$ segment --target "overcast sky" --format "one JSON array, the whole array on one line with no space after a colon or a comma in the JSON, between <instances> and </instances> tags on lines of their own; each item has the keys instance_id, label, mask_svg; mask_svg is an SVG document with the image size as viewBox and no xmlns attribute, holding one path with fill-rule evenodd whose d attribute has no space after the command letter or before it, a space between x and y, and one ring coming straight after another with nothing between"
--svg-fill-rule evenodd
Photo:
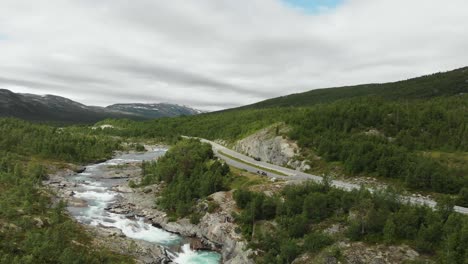
<instances>
[{"instance_id":1,"label":"overcast sky","mask_svg":"<svg viewBox=\"0 0 468 264\"><path fill-rule=\"evenodd\" d=\"M86 104L103 106L115 103L136 102L148 103L167 102L182 104L205 110L215 110L243 105L269 98L319 88L373 82L395 81L430 73L468 66L468 1L462 0L203 0L0 0L0 87L19 92L61 95Z\"/></svg>"}]
</instances>

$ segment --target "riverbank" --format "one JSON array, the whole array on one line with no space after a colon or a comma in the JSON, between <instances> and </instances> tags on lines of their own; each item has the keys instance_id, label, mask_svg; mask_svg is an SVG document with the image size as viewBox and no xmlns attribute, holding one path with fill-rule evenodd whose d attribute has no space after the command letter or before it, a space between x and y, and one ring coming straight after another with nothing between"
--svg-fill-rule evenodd
<instances>
[{"instance_id":1,"label":"riverbank","mask_svg":"<svg viewBox=\"0 0 468 264\"><path fill-rule=\"evenodd\" d=\"M244 251L245 245L242 241L241 235L236 233L236 226L232 221L231 212L236 207L230 192L216 193L209 197L210 202L220 205L215 211L205 214L196 225L185 219L173 222L165 213L154 208L154 202L162 186L155 185L133 189L129 187L129 181L138 182L141 178L140 162L116 159L105 162L105 166L98 164L87 166L85 170L78 168L74 170L63 170L50 176L44 185L51 187L55 194L57 200L65 200L77 216L76 211L90 206L89 201L83 199L84 194L77 191L83 192L81 185L89 185L89 181L77 180L77 175L86 175L99 166L99 180L112 182L109 190L116 193L115 198L103 209L109 214L114 214L132 221L142 221L151 228L160 228L171 233L186 237L180 244L172 246L163 246L137 239L132 239L120 229L111 226L117 224L105 222L124 221L107 215L102 222L82 225L96 238L93 243L98 247L106 247L115 252L133 256L138 263L200 263L204 263L203 257L213 260L214 256L210 251L220 252L223 263L253 263L248 259L249 252ZM199 203L200 210L205 212L208 207L207 201ZM83 186L89 191L102 186ZM188 258L198 260L202 262L186 262ZM129 228L143 228L139 226ZM74 177L75 181L69 181Z\"/></svg>"},{"instance_id":2,"label":"riverbank","mask_svg":"<svg viewBox=\"0 0 468 264\"><path fill-rule=\"evenodd\" d=\"M171 260L163 246L137 239L132 239L126 236L121 229L102 225L96 226L80 223L83 228L93 237L92 246L101 248L103 247L120 254L132 256L137 263L171 263ZM50 174L48 180L44 181L43 185L48 188L54 194L52 202L56 203L61 200L67 202L68 206L74 208L87 208L88 202L78 196L76 190L79 186L79 183L71 181L72 177L76 177L79 173L83 173L89 167L75 166L70 166L70 169L65 169L57 171L56 173ZM108 179L119 179L125 181L129 178L138 176L141 172L137 162L129 162L117 167L111 168L116 165L110 165L111 169L103 172L101 176ZM79 222L69 211L68 216L78 222ZM124 153L118 153L117 157ZM96 164L89 166L95 166Z\"/></svg>"},{"instance_id":3,"label":"riverbank","mask_svg":"<svg viewBox=\"0 0 468 264\"><path fill-rule=\"evenodd\" d=\"M232 192L220 192L210 195L207 200L201 202L197 205L199 212L205 212L197 224L193 224L189 219L185 218L174 221L170 216L155 208L155 198L161 190L161 186L156 184L139 188L130 188L125 184L117 187L122 193L122 197L108 210L118 213L134 213L151 221L154 225L159 226L165 230L176 233L182 236L199 238L201 243L196 242L190 246L194 250L212 250L220 252L222 255L223 263L230 264L242 264L255 263L250 259L251 250L246 250L247 246L240 233L238 233L238 226L233 222L232 213L236 208L234 200L232 198ZM210 206L216 208L210 210Z\"/></svg>"}]
</instances>

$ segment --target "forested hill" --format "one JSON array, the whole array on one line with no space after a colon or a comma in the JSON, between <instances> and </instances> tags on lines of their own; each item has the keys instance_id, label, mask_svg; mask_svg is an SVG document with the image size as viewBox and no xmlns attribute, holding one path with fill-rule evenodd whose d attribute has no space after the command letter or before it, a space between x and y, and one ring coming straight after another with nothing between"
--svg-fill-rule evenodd
<instances>
[{"instance_id":1,"label":"forested hill","mask_svg":"<svg viewBox=\"0 0 468 264\"><path fill-rule=\"evenodd\" d=\"M408 189L450 194L466 198L460 199L460 205L468 206L468 110L468 68L450 72L435 74L406 81L394 83L322 90L270 100L246 107L188 117L166 118L144 122L134 122L126 120L107 120L101 123L113 125L116 129L98 130L93 132L126 137L139 137L166 140L182 135L200 137L213 140L220 139L232 144L262 129L273 125L277 126L277 136L281 125L288 129L283 136L297 142L304 159L310 161L312 172L317 173L332 170L339 174L354 176L373 176L396 182ZM311 96L318 93L322 96Z\"/></svg>"},{"instance_id":2,"label":"forested hill","mask_svg":"<svg viewBox=\"0 0 468 264\"><path fill-rule=\"evenodd\" d=\"M468 93L468 67L463 68L447 72L433 74L407 80L389 83L377 84L367 84L334 88L320 89L312 90L307 92L294 94L267 100L240 108L261 108L278 107L301 106L309 106L321 103L328 103L343 99L355 98L365 96L377 96L389 100L399 100L424 99L442 96L451 96L461 94Z\"/></svg>"}]
</instances>

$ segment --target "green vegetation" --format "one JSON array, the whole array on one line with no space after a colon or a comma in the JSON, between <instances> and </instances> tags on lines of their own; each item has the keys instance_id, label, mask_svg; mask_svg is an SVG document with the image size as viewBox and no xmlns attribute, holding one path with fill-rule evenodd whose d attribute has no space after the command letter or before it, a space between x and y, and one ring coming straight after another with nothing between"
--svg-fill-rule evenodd
<instances>
[{"instance_id":1,"label":"green vegetation","mask_svg":"<svg viewBox=\"0 0 468 264\"><path fill-rule=\"evenodd\" d=\"M285 176L289 176L279 171L274 170L260 166L250 163L241 159L239 159L235 157L225 153L221 151L218 151L218 153L231 159L244 164L257 168L261 170L273 173L278 175Z\"/></svg>"},{"instance_id":2,"label":"green vegetation","mask_svg":"<svg viewBox=\"0 0 468 264\"><path fill-rule=\"evenodd\" d=\"M376 97L364 97L349 99L327 104L321 104L305 108L282 108L233 110L196 116L171 119L162 119L146 122L134 122L126 120L108 120L102 123L109 123L119 128L94 131L98 134L116 135L126 137L152 137L172 142L180 135L196 136L213 140L219 138L232 142L258 130L278 122L283 122L290 128L289 137L297 141L304 153L315 153L347 175L362 175L380 177L400 184L412 190L418 190L456 195L460 193L463 187L468 187L468 177L465 160L455 161L456 153L468 152L468 95L447 97L438 97L421 100L413 100L391 101ZM445 161L423 154L437 151L447 153ZM311 169L323 170L323 164ZM315 158L305 156L311 160Z\"/></svg>"},{"instance_id":3,"label":"green vegetation","mask_svg":"<svg viewBox=\"0 0 468 264\"><path fill-rule=\"evenodd\" d=\"M289 123L292 127L291 138L297 140L301 146L313 149L329 162L338 161L342 163L345 170L348 174L367 174L394 179L398 179L411 189L426 190L444 193L459 193L461 186L468 186L468 179L466 173L455 167L451 167L419 154L422 150L441 150L452 152L468 150L468 114L466 110L468 106L468 101L466 97L455 97L453 98L439 98L423 101L415 101L410 104L395 102L387 102L374 98L363 98L323 105L305 110L303 114L295 116Z\"/></svg>"},{"instance_id":4,"label":"green vegetation","mask_svg":"<svg viewBox=\"0 0 468 264\"><path fill-rule=\"evenodd\" d=\"M40 188L42 180L46 178L45 158L63 162L70 161L89 162L111 156L113 148L118 148L118 142L110 138L71 133L65 129L59 129L42 125L36 125L13 119L0 119L0 195L0 263L132 263L133 259L112 253L103 248L97 249L92 243L92 238L76 223L69 218L64 212L65 204L61 202L52 206L49 194Z\"/></svg>"},{"instance_id":5,"label":"green vegetation","mask_svg":"<svg viewBox=\"0 0 468 264\"><path fill-rule=\"evenodd\" d=\"M198 199L202 199L213 193L227 189L232 178L230 173L229 166L213 159L212 146L194 139L182 140L177 143L162 157L157 162L143 163L143 185L164 182L166 185L157 202L159 207L179 217L184 217L193 213L193 207ZM192 216L192 220L196 222L197 216Z\"/></svg>"},{"instance_id":6,"label":"green vegetation","mask_svg":"<svg viewBox=\"0 0 468 264\"><path fill-rule=\"evenodd\" d=\"M335 88L321 89L317 89L306 92L270 99L251 105L242 108L262 108L311 106L314 105L334 102L345 99L369 96L374 96L388 100L404 100L427 99L437 97L443 97L454 96L468 92L468 82L466 82L468 75L468 67L457 69L457 70L429 75L398 82L379 84L368 84Z\"/></svg>"},{"instance_id":7,"label":"green vegetation","mask_svg":"<svg viewBox=\"0 0 468 264\"><path fill-rule=\"evenodd\" d=\"M124 119L120 120L111 119L102 121L96 125L113 125L115 129L108 128L102 129L98 129L91 131L96 134L100 134L118 136L125 138L151 139L173 143L177 141L178 137L182 135L212 139L220 138L229 140L240 139L274 123L288 119L298 113L297 109L265 109L242 111L236 111L216 112L193 116L189 116L173 118L164 118L148 121L138 122Z\"/></svg>"},{"instance_id":8,"label":"green vegetation","mask_svg":"<svg viewBox=\"0 0 468 264\"><path fill-rule=\"evenodd\" d=\"M341 235L353 240L375 243L397 244L403 242L407 243L417 249L420 253L434 255L438 263L463 263L468 257L468 217L453 212L453 202L449 200L441 202L436 212L426 207L419 207L403 204L398 201L396 194L388 191L371 194L365 189L348 192L330 187L327 183L319 184L310 182L303 185L286 186L281 193L270 197L262 193L257 193L242 189L235 191L234 198L241 211L235 218L240 225L244 237L248 239L251 248L258 249L261 254L256 258L256 263L290 263L299 255L307 252L315 253L334 243L336 238L322 232L323 228L333 223L337 223L345 227Z\"/></svg>"},{"instance_id":9,"label":"green vegetation","mask_svg":"<svg viewBox=\"0 0 468 264\"><path fill-rule=\"evenodd\" d=\"M234 167L230 167L231 172L237 177L233 177L233 179L230 185L230 189L240 189L247 188L251 186L264 184L269 182L269 180L265 177L260 176L256 174L251 173L244 170L241 170Z\"/></svg>"},{"instance_id":10,"label":"green vegetation","mask_svg":"<svg viewBox=\"0 0 468 264\"><path fill-rule=\"evenodd\" d=\"M28 122L15 119L0 119L0 154L13 153L27 157L32 157L65 161L72 162L88 162L111 158L113 151L120 148L120 141L106 136L101 136L91 135L91 131L83 130L89 133L78 132L74 129L53 127L45 125L33 124Z\"/></svg>"}]
</instances>

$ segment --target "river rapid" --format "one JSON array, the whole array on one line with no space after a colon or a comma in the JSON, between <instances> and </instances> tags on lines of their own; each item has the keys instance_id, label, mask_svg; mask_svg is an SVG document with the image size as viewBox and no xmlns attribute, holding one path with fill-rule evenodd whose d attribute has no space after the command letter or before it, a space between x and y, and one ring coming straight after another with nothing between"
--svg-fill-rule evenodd
<instances>
[{"instance_id":1,"label":"river rapid","mask_svg":"<svg viewBox=\"0 0 468 264\"><path fill-rule=\"evenodd\" d=\"M163 246L167 249L168 254L172 261L179 264L211 264L220 263L222 257L217 252L207 251L195 251L191 250L190 246L184 238L180 236L156 227L144 219L134 215L126 215L109 212L105 209L114 203L118 198L120 194L112 189L113 186L125 183L128 179L124 177L102 177L103 174L108 172L110 168L125 164L152 160L165 154L166 149L155 149L151 151L143 153L138 153L124 154L102 163L87 166L85 171L69 178L73 185L74 197L86 201L86 206L75 207L71 206L67 209L76 220L83 224L105 228L111 227L120 229L128 238L132 239L141 240Z\"/></svg>"}]
</instances>

